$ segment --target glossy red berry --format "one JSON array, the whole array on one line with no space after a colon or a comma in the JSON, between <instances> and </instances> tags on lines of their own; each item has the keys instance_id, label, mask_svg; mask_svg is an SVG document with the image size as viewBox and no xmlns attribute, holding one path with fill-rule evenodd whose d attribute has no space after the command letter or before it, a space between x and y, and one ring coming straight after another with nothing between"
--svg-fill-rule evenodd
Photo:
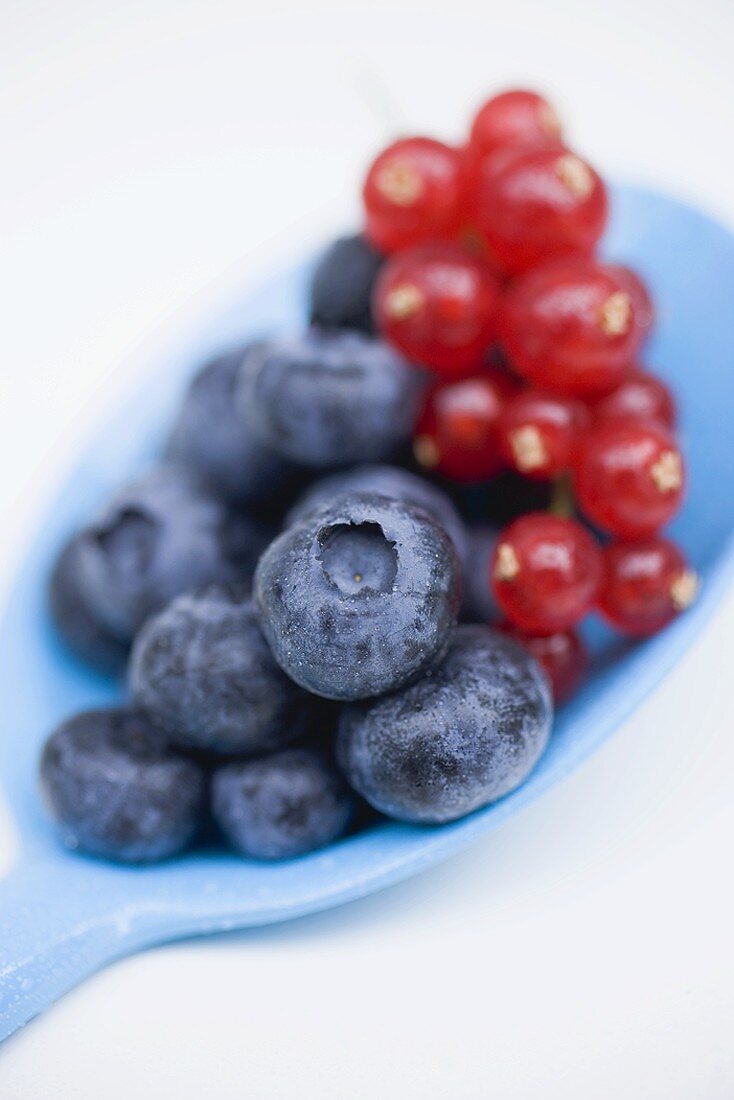
<instances>
[{"instance_id":1,"label":"glossy red berry","mask_svg":"<svg viewBox=\"0 0 734 1100\"><path fill-rule=\"evenodd\" d=\"M654 533L670 521L679 509L683 497L685 476L682 456L674 437L661 425L638 422L612 422L594 427L584 437L577 448L574 461L574 483L577 500L588 519L609 533L623 539L641 538Z\"/></svg>"},{"instance_id":2,"label":"glossy red berry","mask_svg":"<svg viewBox=\"0 0 734 1100\"><path fill-rule=\"evenodd\" d=\"M547 635L572 628L589 611L596 601L602 572L601 553L591 534L578 522L543 512L533 512L520 517L502 532L499 538L492 565L492 580L496 599L505 615L513 624L529 634Z\"/></svg>"},{"instance_id":3,"label":"glossy red berry","mask_svg":"<svg viewBox=\"0 0 734 1100\"><path fill-rule=\"evenodd\" d=\"M514 384L499 371L489 370L479 375L457 381L436 383L428 393L422 414L417 425L414 441L414 451L417 462L426 469L433 470L456 481L469 483L483 481L497 473L503 466L499 442L499 419L505 401L514 391Z\"/></svg>"},{"instance_id":4,"label":"glossy red berry","mask_svg":"<svg viewBox=\"0 0 734 1100\"><path fill-rule=\"evenodd\" d=\"M500 446L507 464L525 476L541 480L553 478L569 468L576 435L588 422L588 412L580 402L535 390L526 390L513 397L505 404L500 417Z\"/></svg>"},{"instance_id":5,"label":"glossy red berry","mask_svg":"<svg viewBox=\"0 0 734 1100\"><path fill-rule=\"evenodd\" d=\"M499 314L498 325L501 344L513 367L533 385L570 396L592 397L610 392L620 384L629 372L643 336L636 322L636 308L631 296L615 274L607 266L592 259L573 259L549 264L518 279L506 293Z\"/></svg>"},{"instance_id":6,"label":"glossy red berry","mask_svg":"<svg viewBox=\"0 0 734 1100\"><path fill-rule=\"evenodd\" d=\"M491 252L508 273L516 274L549 260L576 254L588 254L593 250L606 225L608 204L606 190L599 176L586 162L567 150L539 148L519 151L513 156L489 156L483 160L475 177L469 204L472 225L485 240Z\"/></svg>"},{"instance_id":7,"label":"glossy red berry","mask_svg":"<svg viewBox=\"0 0 734 1100\"><path fill-rule=\"evenodd\" d=\"M450 243L434 243L417 246L394 255L384 265L378 277L373 296L373 312L382 334L411 360L429 367L438 373L455 376L478 367L495 334L495 318L500 292L499 283L492 269L484 259Z\"/></svg>"},{"instance_id":8,"label":"glossy red berry","mask_svg":"<svg viewBox=\"0 0 734 1100\"><path fill-rule=\"evenodd\" d=\"M613 627L623 633L639 637L648 636L660 630L691 605L696 596L699 581L678 547L671 540L654 536L644 540L626 543L613 543L604 549L604 576L598 604L600 612Z\"/></svg>"},{"instance_id":9,"label":"glossy red berry","mask_svg":"<svg viewBox=\"0 0 734 1100\"><path fill-rule=\"evenodd\" d=\"M607 269L617 277L624 288L630 295L635 311L636 322L642 334L642 343L650 335L653 330L655 322L655 305L649 289L640 276L632 269L626 266L617 264L607 264Z\"/></svg>"},{"instance_id":10,"label":"glossy red berry","mask_svg":"<svg viewBox=\"0 0 734 1100\"><path fill-rule=\"evenodd\" d=\"M459 151L438 141L420 136L397 141L381 152L369 168L363 188L363 198L366 217L365 236L380 251L391 252L430 238L434 239L452 235L458 230L462 214L463 172L462 159Z\"/></svg>"},{"instance_id":11,"label":"glossy red berry","mask_svg":"<svg viewBox=\"0 0 734 1100\"><path fill-rule=\"evenodd\" d=\"M526 90L511 90L496 95L484 103L475 116L472 123L468 145L468 153L473 160L478 160L506 146L519 146L534 147L560 144L562 129L558 116L546 99L534 92Z\"/></svg>"},{"instance_id":12,"label":"glossy red berry","mask_svg":"<svg viewBox=\"0 0 734 1100\"><path fill-rule=\"evenodd\" d=\"M661 379L640 368L635 368L617 389L593 405L593 417L598 424L614 421L630 421L657 422L671 429L675 427L677 416L675 401L671 392Z\"/></svg>"},{"instance_id":13,"label":"glossy red berry","mask_svg":"<svg viewBox=\"0 0 734 1100\"><path fill-rule=\"evenodd\" d=\"M575 631L561 631L545 636L533 636L520 631L510 623L505 623L498 628L522 644L539 663L550 680L554 701L558 705L568 700L579 686L588 666L588 655L583 643Z\"/></svg>"}]
</instances>

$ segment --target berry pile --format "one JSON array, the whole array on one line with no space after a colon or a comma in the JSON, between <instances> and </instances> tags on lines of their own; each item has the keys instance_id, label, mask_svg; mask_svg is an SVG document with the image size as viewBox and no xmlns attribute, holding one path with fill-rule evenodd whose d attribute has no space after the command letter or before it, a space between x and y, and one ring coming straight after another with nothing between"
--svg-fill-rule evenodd
<instances>
[{"instance_id":1,"label":"berry pile","mask_svg":"<svg viewBox=\"0 0 734 1100\"><path fill-rule=\"evenodd\" d=\"M308 330L231 349L201 367L186 391L159 466L122 490L62 548L50 581L50 605L57 630L79 657L109 673L126 669L130 697L117 708L82 713L64 723L48 738L41 761L42 794L66 844L93 854L133 862L165 858L217 835L246 858L294 857L329 843L381 813L409 823L449 822L512 791L529 775L548 743L553 711L582 681L588 658L576 628L594 610L620 632L643 638L661 629L694 600L697 580L679 549L659 533L679 509L686 481L672 394L639 361L655 317L650 294L636 272L595 255L609 210L606 189L595 170L567 147L556 112L536 93L513 90L485 102L461 148L423 137L401 139L380 153L365 175L364 232L332 243L311 274Z\"/></svg>"}]
</instances>

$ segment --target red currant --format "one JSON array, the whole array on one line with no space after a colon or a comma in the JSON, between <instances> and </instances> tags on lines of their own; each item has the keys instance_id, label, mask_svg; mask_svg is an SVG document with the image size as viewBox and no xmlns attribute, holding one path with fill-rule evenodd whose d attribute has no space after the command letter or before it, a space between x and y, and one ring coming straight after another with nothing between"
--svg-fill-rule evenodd
<instances>
[{"instance_id":1,"label":"red currant","mask_svg":"<svg viewBox=\"0 0 734 1100\"><path fill-rule=\"evenodd\" d=\"M661 537L654 536L644 540L627 543L613 543L604 550L605 573L599 599L599 610L610 624L623 633L641 637L653 634L663 628L694 601L698 585L697 576L689 567L682 553L674 543Z\"/></svg>"},{"instance_id":2,"label":"red currant","mask_svg":"<svg viewBox=\"0 0 734 1100\"><path fill-rule=\"evenodd\" d=\"M520 517L502 532L499 538L492 565L493 586L497 601L504 613L513 624L529 634L547 635L571 629L595 604L602 573L601 554L596 542L586 529L577 522L542 512L533 512Z\"/></svg>"},{"instance_id":3,"label":"red currant","mask_svg":"<svg viewBox=\"0 0 734 1100\"><path fill-rule=\"evenodd\" d=\"M588 664L588 655L582 641L575 631L560 631L547 636L533 636L520 631L510 623L505 623L498 628L522 644L538 662L546 673L550 681L555 704L560 704L566 701L574 692L579 685L586 671Z\"/></svg>"},{"instance_id":4,"label":"red currant","mask_svg":"<svg viewBox=\"0 0 734 1100\"><path fill-rule=\"evenodd\" d=\"M607 269L617 277L630 296L635 310L636 323L641 330L643 343L651 333L654 327L655 319L655 306L650 292L647 286L638 274L632 269L623 265L613 264L608 264Z\"/></svg>"},{"instance_id":5,"label":"red currant","mask_svg":"<svg viewBox=\"0 0 734 1100\"><path fill-rule=\"evenodd\" d=\"M431 243L408 249L390 258L382 268L374 290L373 307L378 326L387 339L412 360L425 365L443 374L456 376L479 365L495 334L495 316L500 293L498 280L488 263L481 257L468 252L455 243Z\"/></svg>"},{"instance_id":6,"label":"red currant","mask_svg":"<svg viewBox=\"0 0 734 1100\"><path fill-rule=\"evenodd\" d=\"M616 421L652 421L660 423L670 429L675 427L677 416L676 405L672 394L662 380L638 367L632 371L616 390L593 406L593 416L597 423Z\"/></svg>"},{"instance_id":7,"label":"red currant","mask_svg":"<svg viewBox=\"0 0 734 1100\"><path fill-rule=\"evenodd\" d=\"M497 370L488 370L481 374L458 381L437 383L429 391L423 411L418 423L414 440L414 454L420 465L459 482L478 482L490 478L502 468L498 426L503 404L514 391L514 386L510 379Z\"/></svg>"},{"instance_id":8,"label":"red currant","mask_svg":"<svg viewBox=\"0 0 734 1100\"><path fill-rule=\"evenodd\" d=\"M468 149L471 160L477 160L506 146L538 146L557 145L561 138L561 123L556 113L547 100L535 92L524 90L511 90L497 95L486 101L475 116L471 127Z\"/></svg>"},{"instance_id":9,"label":"red currant","mask_svg":"<svg viewBox=\"0 0 734 1100\"><path fill-rule=\"evenodd\" d=\"M498 326L503 349L516 370L535 385L568 395L588 397L608 393L621 383L629 371L643 336L636 323L636 308L629 292L607 266L594 260L577 258L553 263L531 272L516 281L506 294L499 313Z\"/></svg>"},{"instance_id":10,"label":"red currant","mask_svg":"<svg viewBox=\"0 0 734 1100\"><path fill-rule=\"evenodd\" d=\"M462 159L459 151L433 139L414 137L399 140L380 153L368 171L363 189L363 196L366 215L366 237L378 250L389 252L432 238L448 236L456 232L460 225L463 188Z\"/></svg>"},{"instance_id":11,"label":"red currant","mask_svg":"<svg viewBox=\"0 0 734 1100\"><path fill-rule=\"evenodd\" d=\"M582 403L534 390L528 390L519 393L506 403L501 413L499 425L501 450L509 466L528 477L543 480L552 478L566 470L570 465L573 445L578 431L588 421L588 414Z\"/></svg>"},{"instance_id":12,"label":"red currant","mask_svg":"<svg viewBox=\"0 0 734 1100\"><path fill-rule=\"evenodd\" d=\"M574 461L574 477L577 500L588 518L604 530L620 538L633 539L652 534L671 520L679 508L683 496L685 475L681 454L673 436L662 426L652 423L613 421L596 427L585 434L577 449Z\"/></svg>"},{"instance_id":13,"label":"red currant","mask_svg":"<svg viewBox=\"0 0 734 1100\"><path fill-rule=\"evenodd\" d=\"M515 156L488 156L479 166L471 199L472 224L485 239L492 253L509 273L516 274L551 259L592 251L605 228L608 204L605 185L591 167L577 156L565 150L539 148L519 150Z\"/></svg>"}]
</instances>

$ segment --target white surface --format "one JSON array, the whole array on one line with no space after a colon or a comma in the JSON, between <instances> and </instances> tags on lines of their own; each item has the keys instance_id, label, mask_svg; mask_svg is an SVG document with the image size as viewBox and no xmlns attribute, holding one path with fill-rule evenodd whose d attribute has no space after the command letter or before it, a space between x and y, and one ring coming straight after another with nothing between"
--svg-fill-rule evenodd
<instances>
[{"instance_id":1,"label":"white surface","mask_svg":"<svg viewBox=\"0 0 734 1100\"><path fill-rule=\"evenodd\" d=\"M3 0L0 10L0 292L3 342L0 415L0 590L8 584L29 532L85 431L133 380L118 366L143 334L244 256L252 256L252 276L290 248L348 225L361 164L388 132L380 113L410 127L456 136L471 106L492 88L521 81L547 88L566 114L577 145L609 173L655 182L698 201L733 222L734 9L728 0L622 0L602 6L582 0L427 3L407 0L239 2ZM485 1100L730 1100L734 1092L731 854L734 837L731 653L734 646L734 598L729 598L705 636L613 741L567 783L451 863L380 896L278 929L172 947L120 963L92 980L4 1046L0 1054L2 1100L92 1100L155 1096L319 1100ZM10 827L0 823L0 858L10 856Z\"/></svg>"}]
</instances>

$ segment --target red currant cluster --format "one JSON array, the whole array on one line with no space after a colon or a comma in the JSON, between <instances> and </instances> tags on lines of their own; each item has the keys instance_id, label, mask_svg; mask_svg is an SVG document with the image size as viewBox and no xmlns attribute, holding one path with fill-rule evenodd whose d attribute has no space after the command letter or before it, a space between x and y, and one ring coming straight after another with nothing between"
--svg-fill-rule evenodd
<instances>
[{"instance_id":1,"label":"red currant cluster","mask_svg":"<svg viewBox=\"0 0 734 1100\"><path fill-rule=\"evenodd\" d=\"M492 566L492 585L510 630L523 637L549 670L560 695L567 694L583 661L583 650L572 629L594 607L619 631L642 637L662 628L695 597L696 579L678 548L657 533L672 519L682 502L685 468L675 435L676 405L666 385L637 364L654 319L653 300L641 279L630 268L598 260L594 251L606 225L608 205L606 186L591 166L565 145L558 117L543 97L529 91L510 91L488 100L475 117L466 146L457 149L430 138L404 138L385 149L370 166L364 186L365 235L387 257L374 288L373 310L380 332L411 360L428 368L434 376L414 438L415 459L422 467L459 482L481 482L508 468L534 480L564 479L585 519L611 540L604 548L578 520L550 513L527 513L501 533Z\"/></svg>"}]
</instances>

